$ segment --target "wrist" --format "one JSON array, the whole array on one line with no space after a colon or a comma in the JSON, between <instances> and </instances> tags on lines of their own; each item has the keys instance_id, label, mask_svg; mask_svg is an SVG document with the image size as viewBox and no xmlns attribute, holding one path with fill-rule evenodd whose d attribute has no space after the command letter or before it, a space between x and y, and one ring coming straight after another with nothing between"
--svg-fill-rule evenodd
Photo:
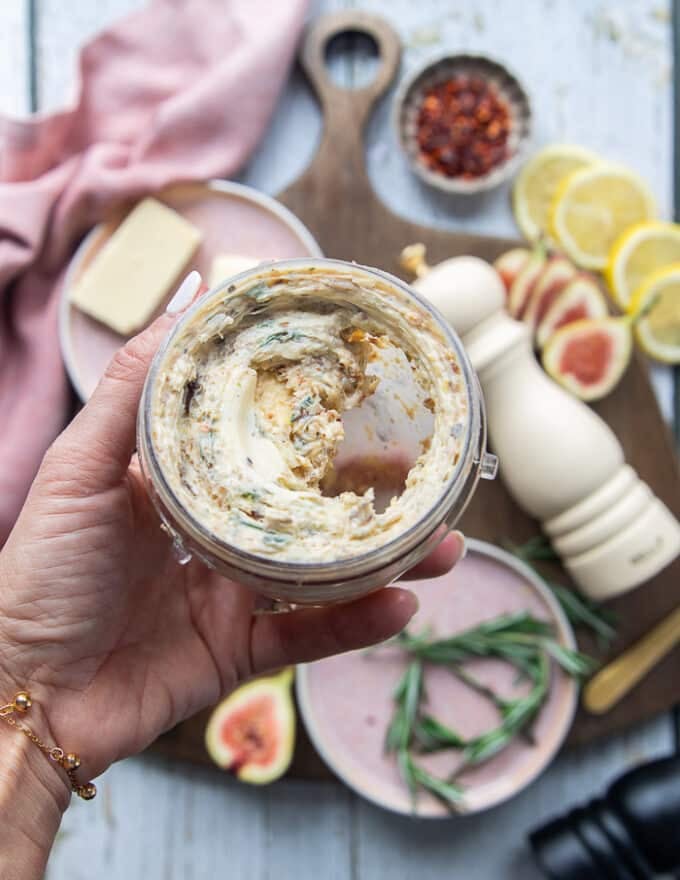
<instances>
[{"instance_id":1,"label":"wrist","mask_svg":"<svg viewBox=\"0 0 680 880\"><path fill-rule=\"evenodd\" d=\"M0 877L15 880L32 880L43 876L46 862L64 812L70 800L69 787L57 767L23 734L0 719ZM3 693L0 703L7 699Z\"/></svg>"}]
</instances>

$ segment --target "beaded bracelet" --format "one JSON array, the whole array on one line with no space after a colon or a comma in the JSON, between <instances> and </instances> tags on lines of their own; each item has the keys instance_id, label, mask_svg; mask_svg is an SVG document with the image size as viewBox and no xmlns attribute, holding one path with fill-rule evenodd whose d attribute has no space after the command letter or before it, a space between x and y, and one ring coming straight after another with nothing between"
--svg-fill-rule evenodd
<instances>
[{"instance_id":1,"label":"beaded bracelet","mask_svg":"<svg viewBox=\"0 0 680 880\"><path fill-rule=\"evenodd\" d=\"M26 725L13 716L24 714L32 707L32 699L27 692L23 691L16 694L12 702L0 707L0 719L23 734L32 742L53 762L62 767L67 774L72 792L84 800L91 800L96 796L97 790L95 785L91 781L80 785L76 778L76 772L81 763L80 758L74 753L66 753L59 747L52 747L46 744Z\"/></svg>"}]
</instances>

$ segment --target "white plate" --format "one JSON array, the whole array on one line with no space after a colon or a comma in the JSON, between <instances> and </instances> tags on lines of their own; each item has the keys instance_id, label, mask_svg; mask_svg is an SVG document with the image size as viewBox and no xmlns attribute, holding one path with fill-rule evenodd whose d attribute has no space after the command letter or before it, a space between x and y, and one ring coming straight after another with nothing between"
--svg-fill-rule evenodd
<instances>
[{"instance_id":1,"label":"white plate","mask_svg":"<svg viewBox=\"0 0 680 880\"><path fill-rule=\"evenodd\" d=\"M257 260L323 256L318 244L300 220L276 200L249 187L235 183L215 180L205 183L180 184L166 189L153 197L170 206L199 228L203 234L202 243L185 272L195 267L208 280L212 258L222 253L252 257ZM125 342L125 338L84 314L70 304L68 296L69 290L112 233L127 211L121 211L116 217L95 227L85 238L74 255L61 281L59 321L60 346L67 372L81 400L88 400L114 352Z\"/></svg>"},{"instance_id":2,"label":"white plate","mask_svg":"<svg viewBox=\"0 0 680 880\"><path fill-rule=\"evenodd\" d=\"M340 779L366 799L390 811L414 816L406 787L399 778L393 757L383 758L380 750L387 724L375 720L391 708L391 691L402 669L395 669L395 657L381 660L391 665L389 687L373 664L380 659L380 648L374 656L358 652L298 667L296 679L297 698L301 716L311 740L321 757ZM506 566L521 576L528 586L502 592L502 608L484 608L485 584L465 585L465 560L443 578L414 584L422 605L410 628L416 632L447 617L462 629L499 614L537 605L555 625L558 639L565 647L576 648L573 632L556 599L528 567L508 553L489 543L468 539L469 558L476 554ZM551 695L534 725L539 741L534 747L519 740L503 752L468 773L461 812L469 814L493 807L521 791L546 768L561 746L574 718L579 690L575 681L554 668ZM484 699L473 693L444 669L428 671L426 679L435 673L451 677L443 683L454 698L453 719L448 721L453 726L464 726L465 704ZM429 794L420 794L415 815L420 818L447 818L453 814ZM340 719L330 720L316 710L325 699L340 707ZM454 770L455 754L441 752L434 758L440 762L452 761L451 766L433 772L440 777ZM350 729L362 743L362 750L352 749L343 737ZM313 686L311 678L325 664L325 678ZM484 722L483 730L495 725L498 721ZM483 711L495 713L488 704ZM382 776L376 769L382 763Z\"/></svg>"}]
</instances>

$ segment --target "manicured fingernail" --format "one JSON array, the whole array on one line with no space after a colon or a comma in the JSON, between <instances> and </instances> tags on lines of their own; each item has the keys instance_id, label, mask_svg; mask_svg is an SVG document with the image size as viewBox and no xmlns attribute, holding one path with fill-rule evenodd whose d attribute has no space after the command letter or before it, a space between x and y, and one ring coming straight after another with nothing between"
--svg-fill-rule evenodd
<instances>
[{"instance_id":1,"label":"manicured fingernail","mask_svg":"<svg viewBox=\"0 0 680 880\"><path fill-rule=\"evenodd\" d=\"M409 590L403 590L408 596L408 598L413 607L408 619L409 621L416 615L419 610L420 606L419 600L417 596L413 591Z\"/></svg>"},{"instance_id":2,"label":"manicured fingernail","mask_svg":"<svg viewBox=\"0 0 680 880\"><path fill-rule=\"evenodd\" d=\"M187 275L166 307L166 313L170 315L176 315L182 312L190 305L197 293L202 283L202 278L199 272L195 270Z\"/></svg>"},{"instance_id":3,"label":"manicured fingernail","mask_svg":"<svg viewBox=\"0 0 680 880\"><path fill-rule=\"evenodd\" d=\"M464 559L467 554L467 542L464 534L459 530L454 530L453 534L457 536L462 544L462 549L458 561Z\"/></svg>"}]
</instances>

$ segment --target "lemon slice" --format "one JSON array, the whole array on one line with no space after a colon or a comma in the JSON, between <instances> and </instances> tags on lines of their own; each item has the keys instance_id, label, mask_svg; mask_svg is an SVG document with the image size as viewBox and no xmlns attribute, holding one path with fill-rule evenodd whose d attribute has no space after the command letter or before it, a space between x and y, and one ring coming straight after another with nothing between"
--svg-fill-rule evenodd
<instances>
[{"instance_id":1,"label":"lemon slice","mask_svg":"<svg viewBox=\"0 0 680 880\"><path fill-rule=\"evenodd\" d=\"M513 209L516 221L525 237L530 241L535 241L549 232L549 215L556 191L561 181L573 172L597 161L599 157L582 147L565 144L556 144L544 148L525 164L517 179L513 189Z\"/></svg>"},{"instance_id":2,"label":"lemon slice","mask_svg":"<svg viewBox=\"0 0 680 880\"><path fill-rule=\"evenodd\" d=\"M610 253L606 273L606 279L615 299L622 309L628 309L633 295L640 287L644 280L654 272L680 260L680 224L657 222L644 222L633 226L622 234L615 242Z\"/></svg>"},{"instance_id":3,"label":"lemon slice","mask_svg":"<svg viewBox=\"0 0 680 880\"><path fill-rule=\"evenodd\" d=\"M632 297L629 312L640 315L634 326L635 337L645 353L656 360L671 364L680 364L680 261L656 271L647 278Z\"/></svg>"},{"instance_id":4,"label":"lemon slice","mask_svg":"<svg viewBox=\"0 0 680 880\"><path fill-rule=\"evenodd\" d=\"M559 184L551 212L551 231L564 250L576 263L585 268L598 270L605 269L612 245L625 230L634 224L653 219L656 213L654 198L640 177L625 167L601 162L573 172Z\"/></svg>"}]
</instances>

